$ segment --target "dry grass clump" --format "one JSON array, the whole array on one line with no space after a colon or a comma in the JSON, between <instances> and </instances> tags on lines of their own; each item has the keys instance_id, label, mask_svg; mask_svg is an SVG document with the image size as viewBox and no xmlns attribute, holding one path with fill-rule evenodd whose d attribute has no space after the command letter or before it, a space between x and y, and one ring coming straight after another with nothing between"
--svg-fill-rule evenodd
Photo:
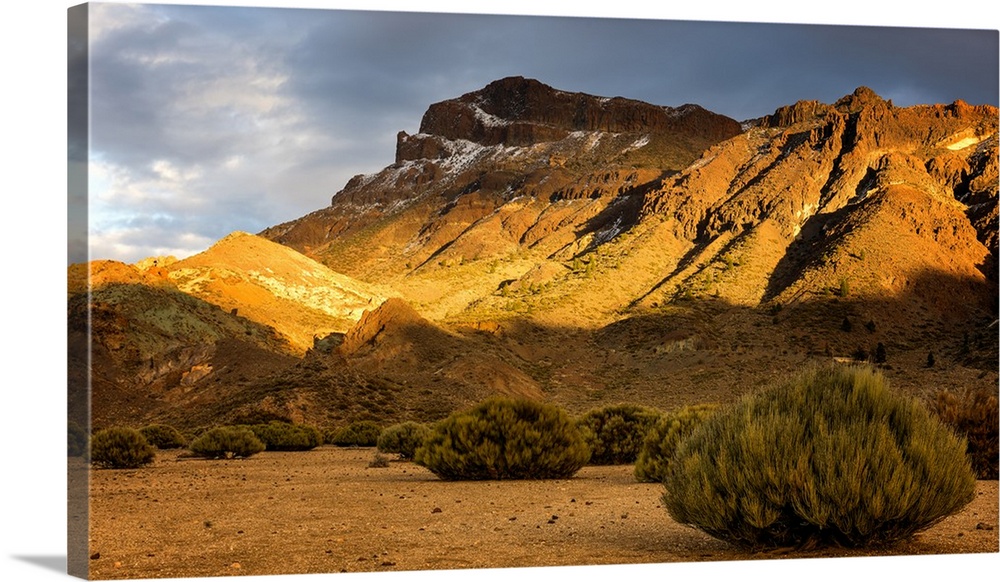
<instances>
[{"instance_id":1,"label":"dry grass clump","mask_svg":"<svg viewBox=\"0 0 1000 582\"><path fill-rule=\"evenodd\" d=\"M968 388L959 394L946 390L937 392L930 404L931 409L945 424L967 439L967 455L978 478L996 480L1000 475L998 464L1000 449L998 445L998 420L1000 414L997 395L984 389L974 389Z\"/></svg>"},{"instance_id":2,"label":"dry grass clump","mask_svg":"<svg viewBox=\"0 0 1000 582\"><path fill-rule=\"evenodd\" d=\"M166 449L181 448L187 445L187 439L179 430L172 426L163 424L152 424L139 429L139 431L146 439L149 443L159 449Z\"/></svg>"},{"instance_id":3,"label":"dry grass clump","mask_svg":"<svg viewBox=\"0 0 1000 582\"><path fill-rule=\"evenodd\" d=\"M646 407L628 404L621 404L594 409L583 415L577 422L591 451L590 463L596 465L614 465L629 464L635 462L647 434L660 418L659 411Z\"/></svg>"},{"instance_id":4,"label":"dry grass clump","mask_svg":"<svg viewBox=\"0 0 1000 582\"><path fill-rule=\"evenodd\" d=\"M589 461L590 451L580 431L567 413L557 406L523 399L492 398L467 411L455 413L435 426L415 455L415 461L445 480L530 479L565 478L573 475Z\"/></svg>"},{"instance_id":5,"label":"dry grass clump","mask_svg":"<svg viewBox=\"0 0 1000 582\"><path fill-rule=\"evenodd\" d=\"M414 422L405 422L390 426L383 430L378 438L377 445L378 450L383 453L393 453L398 454L400 459L412 459L416 451L423 443L425 439L430 432L430 428L426 425Z\"/></svg>"},{"instance_id":6,"label":"dry grass clump","mask_svg":"<svg viewBox=\"0 0 1000 582\"><path fill-rule=\"evenodd\" d=\"M664 503L674 520L700 529L713 536L748 548L839 546L859 547L903 540L960 510L974 498L975 478L965 454L965 443L917 401L891 391L885 378L868 367L833 366L808 370L786 382L747 396L708 419L680 444L666 474Z\"/></svg>"},{"instance_id":7,"label":"dry grass clump","mask_svg":"<svg viewBox=\"0 0 1000 582\"><path fill-rule=\"evenodd\" d=\"M139 431L132 428L120 427L114 427L99 431L93 436L90 446L90 460L97 467L113 469L137 468L151 463L155 457L155 448L149 444Z\"/></svg>"},{"instance_id":8,"label":"dry grass clump","mask_svg":"<svg viewBox=\"0 0 1000 582\"><path fill-rule=\"evenodd\" d=\"M314 427L307 425L300 425L278 421L273 421L265 424L256 424L249 427L257 438L264 442L267 451L301 451L310 450L322 444L323 440L322 433Z\"/></svg>"},{"instance_id":9,"label":"dry grass clump","mask_svg":"<svg viewBox=\"0 0 1000 582\"><path fill-rule=\"evenodd\" d=\"M356 446L365 447L376 446L377 442L382 430L380 426L374 421L366 420L353 422L346 426L331 432L327 437L327 442L339 446Z\"/></svg>"},{"instance_id":10,"label":"dry grass clump","mask_svg":"<svg viewBox=\"0 0 1000 582\"><path fill-rule=\"evenodd\" d=\"M265 450L265 445L253 432L250 428L243 426L222 426L207 431L192 442L189 448L195 455L210 458L221 458L248 457Z\"/></svg>"},{"instance_id":11,"label":"dry grass clump","mask_svg":"<svg viewBox=\"0 0 1000 582\"><path fill-rule=\"evenodd\" d=\"M688 406L663 416L646 435L635 463L635 476L639 482L663 482L667 468L680 442L716 411L718 405L710 404Z\"/></svg>"}]
</instances>

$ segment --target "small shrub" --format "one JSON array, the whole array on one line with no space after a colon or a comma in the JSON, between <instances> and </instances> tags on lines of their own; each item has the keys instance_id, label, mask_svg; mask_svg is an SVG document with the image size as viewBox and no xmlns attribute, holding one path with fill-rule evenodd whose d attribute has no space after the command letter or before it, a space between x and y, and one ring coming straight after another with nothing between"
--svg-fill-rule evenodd
<instances>
[{"instance_id":1,"label":"small shrub","mask_svg":"<svg viewBox=\"0 0 1000 582\"><path fill-rule=\"evenodd\" d=\"M161 424L153 424L139 429L140 433L144 436L149 443L159 449L167 449L180 448L186 446L187 440L185 436L178 430L172 426Z\"/></svg>"},{"instance_id":2,"label":"small shrub","mask_svg":"<svg viewBox=\"0 0 1000 582\"><path fill-rule=\"evenodd\" d=\"M524 400L492 398L467 411L456 413L436 425L415 455L415 461L443 479L456 480L565 478L571 476L588 462L590 452L579 429L566 412L553 405Z\"/></svg>"},{"instance_id":3,"label":"small shrub","mask_svg":"<svg viewBox=\"0 0 1000 582\"><path fill-rule=\"evenodd\" d=\"M265 450L264 442L258 439L250 428L243 426L224 426L209 430L193 441L190 446L190 450L196 455L209 458L218 458L247 457Z\"/></svg>"},{"instance_id":4,"label":"small shrub","mask_svg":"<svg viewBox=\"0 0 1000 582\"><path fill-rule=\"evenodd\" d=\"M389 459L388 457L379 453L377 451L368 465L369 468L386 468L390 466Z\"/></svg>"},{"instance_id":5,"label":"small shrub","mask_svg":"<svg viewBox=\"0 0 1000 582\"><path fill-rule=\"evenodd\" d=\"M635 462L647 434L660 418L660 413L653 409L635 405L624 404L604 407L590 411L580 418L577 423L591 452L590 463L597 465L621 465Z\"/></svg>"},{"instance_id":6,"label":"small shrub","mask_svg":"<svg viewBox=\"0 0 1000 582\"><path fill-rule=\"evenodd\" d=\"M634 475L639 482L662 482L665 477L667 468L680 442L716 411L718 405L704 404L685 407L675 412L664 415L647 434L636 460Z\"/></svg>"},{"instance_id":7,"label":"small shrub","mask_svg":"<svg viewBox=\"0 0 1000 582\"><path fill-rule=\"evenodd\" d=\"M959 394L946 390L941 390L936 393L930 405L931 410L946 424L967 440L966 452L977 478L993 480L1000 478L1000 469L997 464L1000 453L998 433L998 416L1000 412L997 395L984 389L967 388Z\"/></svg>"},{"instance_id":8,"label":"small shrub","mask_svg":"<svg viewBox=\"0 0 1000 582\"><path fill-rule=\"evenodd\" d=\"M298 425L286 422L275 421L264 424L257 424L249 427L257 438L264 443L267 451L301 451L310 450L322 444L323 437L319 430L314 427L306 425Z\"/></svg>"},{"instance_id":9,"label":"small shrub","mask_svg":"<svg viewBox=\"0 0 1000 582\"><path fill-rule=\"evenodd\" d=\"M139 431L131 428L115 427L102 430L95 434L91 442L91 462L98 467L114 469L131 468L137 468L151 463L155 456L155 448L149 444Z\"/></svg>"},{"instance_id":10,"label":"small shrub","mask_svg":"<svg viewBox=\"0 0 1000 582\"><path fill-rule=\"evenodd\" d=\"M399 455L400 459L412 459L417 449L422 445L425 438L430 433L430 429L425 425L414 422L405 422L400 424L390 426L382 431L377 441L378 450L384 453L394 453Z\"/></svg>"},{"instance_id":11,"label":"small shrub","mask_svg":"<svg viewBox=\"0 0 1000 582\"><path fill-rule=\"evenodd\" d=\"M70 421L67 426L67 456L74 457L85 456L87 452L88 436L87 431L76 422Z\"/></svg>"},{"instance_id":12,"label":"small shrub","mask_svg":"<svg viewBox=\"0 0 1000 582\"><path fill-rule=\"evenodd\" d=\"M881 342L879 342L876 347L874 354L874 359L875 363L886 363L887 359L886 346Z\"/></svg>"},{"instance_id":13,"label":"small shrub","mask_svg":"<svg viewBox=\"0 0 1000 582\"><path fill-rule=\"evenodd\" d=\"M974 498L975 479L964 453L966 444L918 402L891 392L885 379L871 368L835 366L808 370L787 382L745 397L709 418L680 444L665 477L665 507L676 522L692 525L719 539L751 548L837 545L852 547L889 543L905 539L961 509Z\"/></svg>"},{"instance_id":14,"label":"small shrub","mask_svg":"<svg viewBox=\"0 0 1000 582\"><path fill-rule=\"evenodd\" d=\"M330 435L329 442L338 446L360 446L365 447L376 446L382 428L375 421L366 420L353 422L347 426L335 431Z\"/></svg>"}]
</instances>

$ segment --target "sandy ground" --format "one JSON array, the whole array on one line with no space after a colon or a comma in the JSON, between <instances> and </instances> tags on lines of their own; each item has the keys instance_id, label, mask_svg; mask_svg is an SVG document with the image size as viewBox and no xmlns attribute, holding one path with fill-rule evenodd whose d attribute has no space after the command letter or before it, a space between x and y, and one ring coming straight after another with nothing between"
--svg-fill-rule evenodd
<instances>
[{"instance_id":1,"label":"sandy ground","mask_svg":"<svg viewBox=\"0 0 1000 582\"><path fill-rule=\"evenodd\" d=\"M445 569L524 566L617 564L848 556L975 553L998 552L998 481L979 481L976 499L962 511L903 544L867 552L831 550L807 552L787 551L751 554L672 521L660 504L661 485L635 483L630 467L586 467L571 479L545 481L445 482L413 463L393 462L386 468L368 468L375 451L324 446L309 452L268 452L243 460L207 460L184 458L180 452L160 451L154 464L140 470L94 470L91 477L90 577L107 579Z\"/></svg>"}]
</instances>

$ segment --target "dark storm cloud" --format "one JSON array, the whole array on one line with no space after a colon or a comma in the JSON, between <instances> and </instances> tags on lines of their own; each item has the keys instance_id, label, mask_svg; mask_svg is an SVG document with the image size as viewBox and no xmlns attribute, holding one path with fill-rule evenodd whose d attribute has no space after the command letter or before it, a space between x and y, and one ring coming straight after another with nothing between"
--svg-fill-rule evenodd
<instances>
[{"instance_id":1,"label":"dark storm cloud","mask_svg":"<svg viewBox=\"0 0 1000 582\"><path fill-rule=\"evenodd\" d=\"M155 248L183 248L181 243L134 244L152 217L171 217L150 228L150 238L174 235L178 241L212 241L237 228L253 232L319 208L354 174L376 171L392 162L396 131L416 132L427 105L474 90L510 74L531 77L563 90L633 98L667 106L695 103L740 120L768 114L778 107L804 98L832 102L863 84L899 105L954 101L997 104L997 32L988 31L608 19L181 6L105 5L92 21L92 182L98 194L92 217L98 242L111 240L116 227L130 234L128 261Z\"/></svg>"}]
</instances>

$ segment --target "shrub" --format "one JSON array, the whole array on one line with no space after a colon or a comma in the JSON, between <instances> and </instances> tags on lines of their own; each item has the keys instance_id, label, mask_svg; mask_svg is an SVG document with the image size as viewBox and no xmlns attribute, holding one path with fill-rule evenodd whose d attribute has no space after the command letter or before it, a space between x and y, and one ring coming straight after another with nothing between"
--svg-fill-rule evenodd
<instances>
[{"instance_id":1,"label":"shrub","mask_svg":"<svg viewBox=\"0 0 1000 582\"><path fill-rule=\"evenodd\" d=\"M381 430L378 424L373 421L367 420L353 422L347 426L333 432L328 440L333 444L339 446L376 446Z\"/></svg>"},{"instance_id":2,"label":"shrub","mask_svg":"<svg viewBox=\"0 0 1000 582\"><path fill-rule=\"evenodd\" d=\"M647 433L659 421L660 413L653 409L635 405L624 404L604 407L590 411L580 418L577 423L591 452L590 463L597 465L616 465L634 463Z\"/></svg>"},{"instance_id":3,"label":"shrub","mask_svg":"<svg viewBox=\"0 0 1000 582\"><path fill-rule=\"evenodd\" d=\"M212 429L206 432L193 441L190 446L190 450L196 455L211 458L249 457L266 449L264 443L258 439L250 428L243 426L224 426Z\"/></svg>"},{"instance_id":4,"label":"shrub","mask_svg":"<svg viewBox=\"0 0 1000 582\"><path fill-rule=\"evenodd\" d=\"M166 449L179 448L183 447L187 444L187 440L181 432L172 426L161 424L154 424L139 429L140 433L144 436L149 443L159 449Z\"/></svg>"},{"instance_id":5,"label":"shrub","mask_svg":"<svg viewBox=\"0 0 1000 582\"><path fill-rule=\"evenodd\" d=\"M115 469L128 468L137 468L151 463L155 456L155 450L136 429L121 427L115 427L102 430L95 434L91 442L91 462L98 467Z\"/></svg>"},{"instance_id":6,"label":"shrub","mask_svg":"<svg viewBox=\"0 0 1000 582\"><path fill-rule=\"evenodd\" d=\"M964 453L965 443L918 402L890 391L886 379L868 367L832 367L810 369L784 383L744 398L709 418L680 444L665 477L664 506L677 522L694 526L715 537L750 548L838 545L856 547L903 540L956 512L974 498L975 479Z\"/></svg>"},{"instance_id":7,"label":"shrub","mask_svg":"<svg viewBox=\"0 0 1000 582\"><path fill-rule=\"evenodd\" d=\"M874 359L875 363L885 363L887 360L886 346L881 342L879 342L876 347L874 354Z\"/></svg>"},{"instance_id":8,"label":"shrub","mask_svg":"<svg viewBox=\"0 0 1000 582\"><path fill-rule=\"evenodd\" d=\"M257 424L249 427L257 438L264 443L267 451L299 451L310 450L322 444L323 437L319 430L314 427L306 425L299 425L278 421L272 421L265 424Z\"/></svg>"},{"instance_id":9,"label":"shrub","mask_svg":"<svg viewBox=\"0 0 1000 582\"><path fill-rule=\"evenodd\" d=\"M412 459L416 451L422 444L426 436L430 433L430 429L425 425L414 422L405 422L400 424L393 425L383 430L378 439L377 444L378 450L384 453L397 453L401 459Z\"/></svg>"},{"instance_id":10,"label":"shrub","mask_svg":"<svg viewBox=\"0 0 1000 582\"><path fill-rule=\"evenodd\" d=\"M435 426L415 455L415 461L443 479L452 480L565 478L571 476L587 463L590 452L579 429L565 411L553 405L524 400L492 398L467 411L455 413Z\"/></svg>"},{"instance_id":11,"label":"shrub","mask_svg":"<svg viewBox=\"0 0 1000 582\"><path fill-rule=\"evenodd\" d=\"M685 407L675 412L666 414L647 434L636 461L635 468L636 479L641 482L663 482L667 468L680 442L685 438L717 409L717 404L704 404Z\"/></svg>"},{"instance_id":12,"label":"shrub","mask_svg":"<svg viewBox=\"0 0 1000 582\"><path fill-rule=\"evenodd\" d=\"M997 480L1000 475L998 468L998 458L1000 458L1000 446L998 446L998 400L997 395L986 390L966 388L960 395L947 390L938 391L931 402L930 408L945 424L967 439L966 452L976 476L981 479Z\"/></svg>"},{"instance_id":13,"label":"shrub","mask_svg":"<svg viewBox=\"0 0 1000 582\"><path fill-rule=\"evenodd\" d=\"M87 452L88 435L86 430L76 422L70 421L67 426L67 454L71 457L85 456Z\"/></svg>"},{"instance_id":14,"label":"shrub","mask_svg":"<svg viewBox=\"0 0 1000 582\"><path fill-rule=\"evenodd\" d=\"M389 462L389 458L382 454L377 451L368 465L369 468L386 468L390 466Z\"/></svg>"}]
</instances>

